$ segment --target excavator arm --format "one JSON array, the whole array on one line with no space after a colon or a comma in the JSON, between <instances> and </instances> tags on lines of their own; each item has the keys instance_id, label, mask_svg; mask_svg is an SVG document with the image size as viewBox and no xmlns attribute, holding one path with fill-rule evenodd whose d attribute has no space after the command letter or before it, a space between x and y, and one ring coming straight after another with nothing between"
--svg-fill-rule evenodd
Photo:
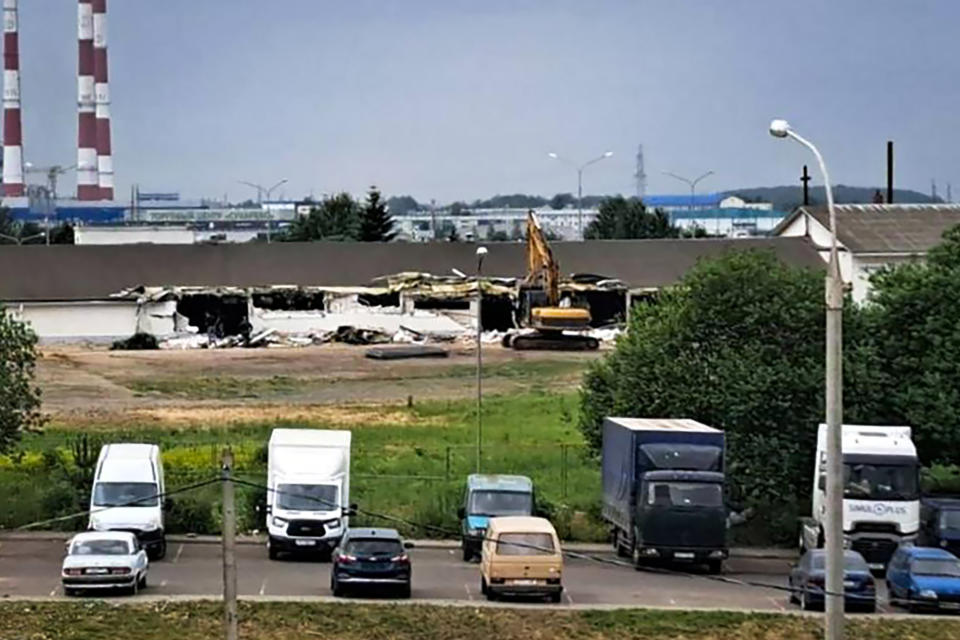
<instances>
[{"instance_id":1,"label":"excavator arm","mask_svg":"<svg viewBox=\"0 0 960 640\"><path fill-rule=\"evenodd\" d=\"M527 217L527 242L526 253L528 273L524 281L524 285L542 288L546 294L548 306L553 307L559 305L559 267L548 244L538 219L533 211L529 209Z\"/></svg>"}]
</instances>

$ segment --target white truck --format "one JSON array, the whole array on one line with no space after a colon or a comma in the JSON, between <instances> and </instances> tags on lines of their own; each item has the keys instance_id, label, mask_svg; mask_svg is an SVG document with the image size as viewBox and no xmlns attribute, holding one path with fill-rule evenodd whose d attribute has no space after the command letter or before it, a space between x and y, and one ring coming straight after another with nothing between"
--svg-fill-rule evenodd
<instances>
[{"instance_id":1,"label":"white truck","mask_svg":"<svg viewBox=\"0 0 960 640\"><path fill-rule=\"evenodd\" d=\"M164 507L167 501L163 496L165 489L164 476L159 447L152 444L128 443L106 444L101 448L95 471L90 503L89 529L97 531L126 531L135 534L151 560L165 557L166 549L164 522Z\"/></svg>"},{"instance_id":2,"label":"white truck","mask_svg":"<svg viewBox=\"0 0 960 640\"><path fill-rule=\"evenodd\" d=\"M349 431L305 429L273 429L268 448L268 461L266 521L268 533L268 554L270 559L277 559L280 553L314 551L328 558L348 527L351 436Z\"/></svg>"},{"instance_id":3,"label":"white truck","mask_svg":"<svg viewBox=\"0 0 960 640\"><path fill-rule=\"evenodd\" d=\"M862 554L872 569L883 569L900 544L916 540L920 523L919 465L910 427L891 426L842 425L843 480L844 493L843 506L844 545ZM801 520L800 550L823 547L826 515L826 472L827 426L820 423L818 432L811 517Z\"/></svg>"}]
</instances>

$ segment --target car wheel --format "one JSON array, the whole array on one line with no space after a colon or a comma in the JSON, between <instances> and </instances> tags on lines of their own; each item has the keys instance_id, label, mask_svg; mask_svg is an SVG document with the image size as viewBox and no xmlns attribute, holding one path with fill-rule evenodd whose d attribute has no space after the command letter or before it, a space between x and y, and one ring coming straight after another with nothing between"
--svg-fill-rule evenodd
<instances>
[{"instance_id":1,"label":"car wheel","mask_svg":"<svg viewBox=\"0 0 960 640\"><path fill-rule=\"evenodd\" d=\"M464 562L468 562L472 560L473 554L471 549L467 545L464 540L462 543L462 559Z\"/></svg>"},{"instance_id":2,"label":"car wheel","mask_svg":"<svg viewBox=\"0 0 960 640\"><path fill-rule=\"evenodd\" d=\"M272 545L268 543L268 558L271 560L278 560L279 556L279 553L276 548Z\"/></svg>"},{"instance_id":3,"label":"car wheel","mask_svg":"<svg viewBox=\"0 0 960 640\"><path fill-rule=\"evenodd\" d=\"M129 594L132 596L137 596L139 592L139 580L135 580L131 587L129 587Z\"/></svg>"},{"instance_id":4,"label":"car wheel","mask_svg":"<svg viewBox=\"0 0 960 640\"><path fill-rule=\"evenodd\" d=\"M553 603L560 603L562 600L562 592L559 591L554 593L550 594L550 601Z\"/></svg>"},{"instance_id":5,"label":"car wheel","mask_svg":"<svg viewBox=\"0 0 960 640\"><path fill-rule=\"evenodd\" d=\"M722 560L711 560L707 562L708 573L716 575L717 574L722 574L723 564Z\"/></svg>"},{"instance_id":6,"label":"car wheel","mask_svg":"<svg viewBox=\"0 0 960 640\"><path fill-rule=\"evenodd\" d=\"M67 587L63 587L64 596L69 597L75 597L79 594L78 593L75 589Z\"/></svg>"},{"instance_id":7,"label":"car wheel","mask_svg":"<svg viewBox=\"0 0 960 640\"><path fill-rule=\"evenodd\" d=\"M806 590L805 586L801 592L800 599L800 603L801 609L807 611L812 609L811 603L809 602L807 588Z\"/></svg>"},{"instance_id":8,"label":"car wheel","mask_svg":"<svg viewBox=\"0 0 960 640\"><path fill-rule=\"evenodd\" d=\"M147 573L143 572L140 577L139 582L139 588L144 590L147 586Z\"/></svg>"},{"instance_id":9,"label":"car wheel","mask_svg":"<svg viewBox=\"0 0 960 640\"><path fill-rule=\"evenodd\" d=\"M332 582L332 586L331 588L332 592L335 597L342 597L344 594L344 588L340 585L338 581L334 579Z\"/></svg>"},{"instance_id":10,"label":"car wheel","mask_svg":"<svg viewBox=\"0 0 960 640\"><path fill-rule=\"evenodd\" d=\"M403 599L409 599L411 596L411 585L408 583L400 587L399 592L399 597Z\"/></svg>"},{"instance_id":11,"label":"car wheel","mask_svg":"<svg viewBox=\"0 0 960 640\"><path fill-rule=\"evenodd\" d=\"M488 588L487 583L484 577L482 575L481 578L481 584L480 589L481 593L484 597L488 595Z\"/></svg>"}]
</instances>

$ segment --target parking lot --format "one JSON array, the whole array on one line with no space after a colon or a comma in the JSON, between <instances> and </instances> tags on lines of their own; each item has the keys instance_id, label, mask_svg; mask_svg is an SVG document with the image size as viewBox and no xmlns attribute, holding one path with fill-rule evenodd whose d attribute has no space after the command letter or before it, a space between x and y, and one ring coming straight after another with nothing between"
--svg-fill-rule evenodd
<instances>
[{"instance_id":1,"label":"parking lot","mask_svg":"<svg viewBox=\"0 0 960 640\"><path fill-rule=\"evenodd\" d=\"M715 580L705 575L675 575L634 571L630 568L583 559L569 559L565 568L563 605L618 605L659 607L726 608L779 611L797 608L788 603L785 591L741 585ZM329 596L329 563L304 558L269 561L263 545L242 544L237 546L238 586L240 596L284 597L289 596L316 597ZM56 597L62 595L59 576L64 544L62 540L7 539L0 543L0 597ZM217 596L221 594L221 562L219 545L202 542L172 542L166 559L151 564L148 588L142 594L156 596ZM478 564L461 562L458 549L418 547L410 551L413 564L413 598L419 600L468 602L482 600ZM724 578L786 586L790 561L783 559L733 558L728 563ZM880 612L889 611L883 586L879 585ZM613 554L596 554L603 558L614 559Z\"/></svg>"}]
</instances>

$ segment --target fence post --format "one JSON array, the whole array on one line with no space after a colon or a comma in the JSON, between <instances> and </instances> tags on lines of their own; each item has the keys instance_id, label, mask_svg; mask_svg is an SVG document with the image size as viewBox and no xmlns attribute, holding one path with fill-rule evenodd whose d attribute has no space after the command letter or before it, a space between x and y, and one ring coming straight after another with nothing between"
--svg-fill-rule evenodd
<instances>
[{"instance_id":1,"label":"fence post","mask_svg":"<svg viewBox=\"0 0 960 640\"><path fill-rule=\"evenodd\" d=\"M563 500L567 498L567 444L561 444L561 473L562 495Z\"/></svg>"},{"instance_id":2,"label":"fence post","mask_svg":"<svg viewBox=\"0 0 960 640\"><path fill-rule=\"evenodd\" d=\"M451 448L448 444L445 449L445 480L449 482L450 478L451 466Z\"/></svg>"},{"instance_id":3,"label":"fence post","mask_svg":"<svg viewBox=\"0 0 960 640\"><path fill-rule=\"evenodd\" d=\"M223 451L221 476L222 480L222 527L223 569L224 625L224 637L228 640L237 640L237 583L235 553L235 536L236 516L232 473L234 464L233 453L229 447Z\"/></svg>"}]
</instances>

